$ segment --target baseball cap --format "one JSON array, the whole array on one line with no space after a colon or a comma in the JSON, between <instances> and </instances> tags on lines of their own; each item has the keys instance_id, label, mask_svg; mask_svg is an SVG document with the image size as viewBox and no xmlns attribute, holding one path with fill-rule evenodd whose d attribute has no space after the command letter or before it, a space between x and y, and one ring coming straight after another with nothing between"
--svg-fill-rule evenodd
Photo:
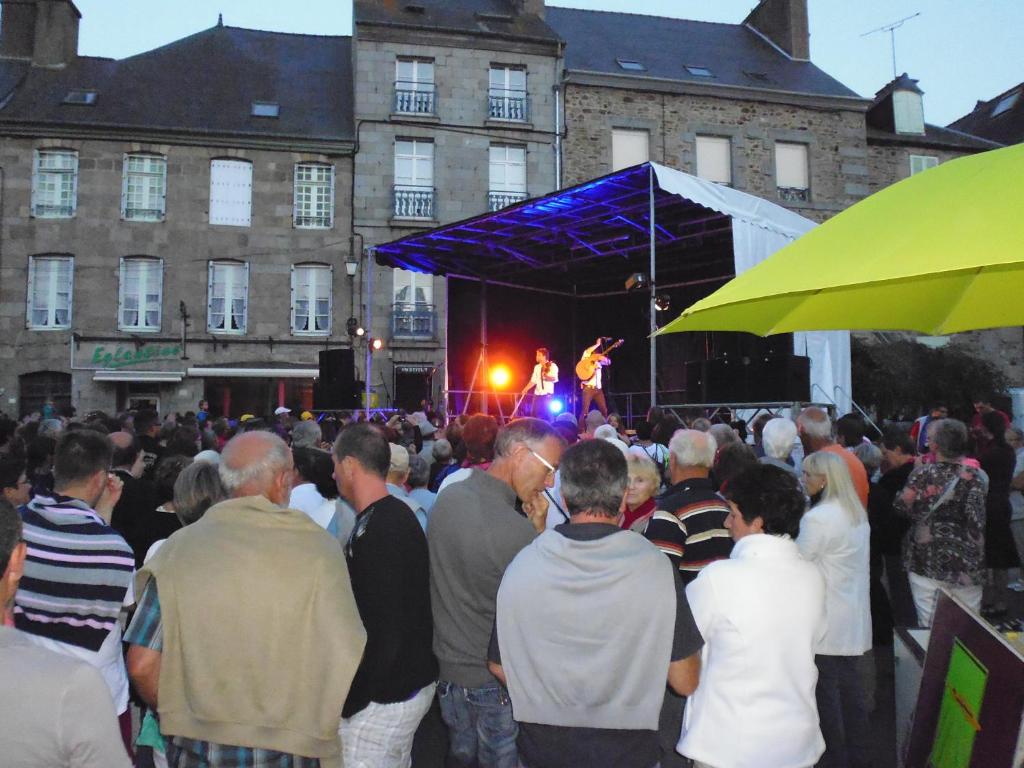
<instances>
[{"instance_id":1,"label":"baseball cap","mask_svg":"<svg viewBox=\"0 0 1024 768\"><path fill-rule=\"evenodd\" d=\"M274 415L276 416L292 412L291 409L281 406L274 410Z\"/></svg>"},{"instance_id":2,"label":"baseball cap","mask_svg":"<svg viewBox=\"0 0 1024 768\"><path fill-rule=\"evenodd\" d=\"M311 412L307 410L308 411L303 411L300 415L300 420L305 421L309 421L314 420L314 416Z\"/></svg>"},{"instance_id":3,"label":"baseball cap","mask_svg":"<svg viewBox=\"0 0 1024 768\"><path fill-rule=\"evenodd\" d=\"M242 415L239 419L239 423L243 423L256 417L252 414L247 414Z\"/></svg>"}]
</instances>

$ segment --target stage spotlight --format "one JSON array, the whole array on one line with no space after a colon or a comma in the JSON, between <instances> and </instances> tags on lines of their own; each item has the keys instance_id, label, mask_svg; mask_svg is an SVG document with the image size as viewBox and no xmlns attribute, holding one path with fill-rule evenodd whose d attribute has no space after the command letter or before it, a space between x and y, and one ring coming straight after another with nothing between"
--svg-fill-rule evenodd
<instances>
[{"instance_id":1,"label":"stage spotlight","mask_svg":"<svg viewBox=\"0 0 1024 768\"><path fill-rule=\"evenodd\" d=\"M649 284L649 279L647 274L638 272L631 275L625 280L625 291L631 291L646 288Z\"/></svg>"},{"instance_id":2,"label":"stage spotlight","mask_svg":"<svg viewBox=\"0 0 1024 768\"><path fill-rule=\"evenodd\" d=\"M548 404L548 408L551 413L556 415L562 412L564 408L564 405L561 400L556 399L552 399Z\"/></svg>"},{"instance_id":3,"label":"stage spotlight","mask_svg":"<svg viewBox=\"0 0 1024 768\"><path fill-rule=\"evenodd\" d=\"M349 336L354 336L358 335L359 324L358 319L354 317L349 317L346 323L346 331Z\"/></svg>"},{"instance_id":4,"label":"stage spotlight","mask_svg":"<svg viewBox=\"0 0 1024 768\"><path fill-rule=\"evenodd\" d=\"M372 351L376 352L382 350L384 346L383 340L379 338L372 338L369 340L369 344Z\"/></svg>"},{"instance_id":5,"label":"stage spotlight","mask_svg":"<svg viewBox=\"0 0 1024 768\"><path fill-rule=\"evenodd\" d=\"M355 334L357 337L361 337L365 335L365 329L360 326L356 328Z\"/></svg>"},{"instance_id":6,"label":"stage spotlight","mask_svg":"<svg viewBox=\"0 0 1024 768\"><path fill-rule=\"evenodd\" d=\"M669 309L671 305L671 301L668 295L663 294L657 296L655 299L655 306L657 311L665 311Z\"/></svg>"},{"instance_id":7,"label":"stage spotlight","mask_svg":"<svg viewBox=\"0 0 1024 768\"><path fill-rule=\"evenodd\" d=\"M504 366L496 366L490 370L490 379L492 386L498 389L506 387L511 379L511 375L509 369Z\"/></svg>"}]
</instances>

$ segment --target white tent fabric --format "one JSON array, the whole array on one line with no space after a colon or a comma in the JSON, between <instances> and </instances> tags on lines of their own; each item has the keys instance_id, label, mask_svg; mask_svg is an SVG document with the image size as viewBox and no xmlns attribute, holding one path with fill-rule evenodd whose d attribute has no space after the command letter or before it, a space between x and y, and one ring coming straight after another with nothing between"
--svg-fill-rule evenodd
<instances>
[{"instance_id":1,"label":"white tent fabric","mask_svg":"<svg viewBox=\"0 0 1024 768\"><path fill-rule=\"evenodd\" d=\"M659 189L678 195L708 208L730 216L732 225L735 273L739 274L754 266L816 226L814 222L771 202L731 188L716 184L659 164L651 163ZM850 393L851 389L850 334L846 331L812 331L793 334L795 354L808 356L811 361L810 380L812 401L834 402L840 414L848 413L852 406Z\"/></svg>"}]
</instances>

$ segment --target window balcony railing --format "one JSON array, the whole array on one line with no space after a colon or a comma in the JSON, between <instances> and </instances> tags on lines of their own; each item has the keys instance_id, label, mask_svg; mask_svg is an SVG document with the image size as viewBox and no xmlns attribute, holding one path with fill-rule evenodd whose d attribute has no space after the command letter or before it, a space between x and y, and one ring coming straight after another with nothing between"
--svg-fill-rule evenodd
<instances>
[{"instance_id":1,"label":"window balcony railing","mask_svg":"<svg viewBox=\"0 0 1024 768\"><path fill-rule=\"evenodd\" d=\"M436 313L434 305L421 302L397 302L393 305L391 329L393 337L428 339L436 338Z\"/></svg>"},{"instance_id":2,"label":"window balcony railing","mask_svg":"<svg viewBox=\"0 0 1024 768\"><path fill-rule=\"evenodd\" d=\"M433 84L408 81L396 81L395 86L394 110L395 114L436 115L436 89Z\"/></svg>"},{"instance_id":3,"label":"window balcony railing","mask_svg":"<svg viewBox=\"0 0 1024 768\"><path fill-rule=\"evenodd\" d=\"M500 90L502 91L491 91L488 96L488 119L521 122L529 121L529 100L525 91Z\"/></svg>"},{"instance_id":4,"label":"window balcony railing","mask_svg":"<svg viewBox=\"0 0 1024 768\"><path fill-rule=\"evenodd\" d=\"M490 191L488 194L488 210L492 212L500 210L509 206L523 201L527 199L527 194L522 192L502 191Z\"/></svg>"},{"instance_id":5,"label":"window balcony railing","mask_svg":"<svg viewBox=\"0 0 1024 768\"><path fill-rule=\"evenodd\" d=\"M785 202L796 203L804 203L809 201L809 190L806 188L800 188L778 187L779 199Z\"/></svg>"},{"instance_id":6,"label":"window balcony railing","mask_svg":"<svg viewBox=\"0 0 1024 768\"><path fill-rule=\"evenodd\" d=\"M133 221L145 221L150 222L161 221L164 217L164 211L160 209L134 208L129 207L125 209L125 219Z\"/></svg>"},{"instance_id":7,"label":"window balcony railing","mask_svg":"<svg viewBox=\"0 0 1024 768\"><path fill-rule=\"evenodd\" d=\"M331 228L331 217L328 215L316 215L294 214L294 226L300 228Z\"/></svg>"},{"instance_id":8,"label":"window balcony railing","mask_svg":"<svg viewBox=\"0 0 1024 768\"><path fill-rule=\"evenodd\" d=\"M74 214L74 207L70 205L35 203L32 208L33 216L43 218L71 218Z\"/></svg>"},{"instance_id":9,"label":"window balcony railing","mask_svg":"<svg viewBox=\"0 0 1024 768\"><path fill-rule=\"evenodd\" d=\"M405 185L395 185L393 192L394 209L394 218L413 219L423 219L430 220L434 218L434 203L435 191L433 187Z\"/></svg>"}]
</instances>

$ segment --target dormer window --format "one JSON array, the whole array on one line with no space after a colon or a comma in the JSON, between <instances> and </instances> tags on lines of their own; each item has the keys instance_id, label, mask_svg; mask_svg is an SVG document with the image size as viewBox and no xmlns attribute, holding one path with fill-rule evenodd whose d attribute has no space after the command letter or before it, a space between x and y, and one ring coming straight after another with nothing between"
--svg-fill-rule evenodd
<instances>
[{"instance_id":1,"label":"dormer window","mask_svg":"<svg viewBox=\"0 0 1024 768\"><path fill-rule=\"evenodd\" d=\"M712 71L706 67L693 65L684 65L685 70L692 76L710 78L715 77Z\"/></svg>"},{"instance_id":2,"label":"dormer window","mask_svg":"<svg viewBox=\"0 0 1024 768\"><path fill-rule=\"evenodd\" d=\"M256 117L273 118L279 117L279 104L273 102L253 101L251 108L251 115Z\"/></svg>"},{"instance_id":3,"label":"dormer window","mask_svg":"<svg viewBox=\"0 0 1024 768\"><path fill-rule=\"evenodd\" d=\"M897 134L908 134L925 135L925 130L923 111L923 99L921 93L907 90L895 90L892 95L893 103L894 129Z\"/></svg>"},{"instance_id":4,"label":"dormer window","mask_svg":"<svg viewBox=\"0 0 1024 768\"><path fill-rule=\"evenodd\" d=\"M63 104L90 106L95 104L97 99L97 91L93 90L87 90L75 89L68 92L63 100Z\"/></svg>"},{"instance_id":5,"label":"dormer window","mask_svg":"<svg viewBox=\"0 0 1024 768\"><path fill-rule=\"evenodd\" d=\"M637 60L623 59L619 58L615 61L621 69L627 71L645 71L647 67Z\"/></svg>"},{"instance_id":6,"label":"dormer window","mask_svg":"<svg viewBox=\"0 0 1024 768\"><path fill-rule=\"evenodd\" d=\"M1018 89L1000 99L991 112L991 117L996 117L1008 111L1014 107L1021 95L1021 90Z\"/></svg>"}]
</instances>

